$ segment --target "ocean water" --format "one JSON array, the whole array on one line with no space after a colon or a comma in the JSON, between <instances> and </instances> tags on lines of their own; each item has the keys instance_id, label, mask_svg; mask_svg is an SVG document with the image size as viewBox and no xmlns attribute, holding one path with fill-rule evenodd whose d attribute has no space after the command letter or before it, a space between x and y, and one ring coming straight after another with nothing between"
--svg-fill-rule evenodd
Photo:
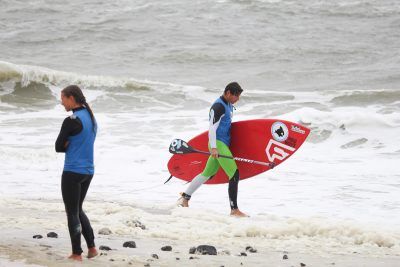
<instances>
[{"instance_id":1,"label":"ocean water","mask_svg":"<svg viewBox=\"0 0 400 267\"><path fill-rule=\"evenodd\" d=\"M400 59L399 55L400 19L400 3L396 1L282 1L152 1L69 1L0 1L0 194L2 198L19 199L23 204L27 200L60 200L60 179L64 155L55 153L54 144L64 118L69 115L60 104L60 90L68 84L77 84L82 87L98 121L99 131L95 149L96 172L87 200L146 208L155 205L163 212L169 213L180 192L186 188L185 182L175 179L164 185L169 175L167 169L169 142L175 138L188 139L208 129L208 109L229 81L238 81L245 90L236 107L234 121L261 118L278 118L304 124L312 130L306 142L292 158L273 170L241 182L239 186L239 207L256 218L243 235L277 239L291 237L294 241L299 236L316 237L307 232L308 227L321 238L320 242L352 238L355 247L364 242L400 250L400 175L398 169L400 150ZM173 215L191 217L194 222L207 214L228 214L227 185L205 186L192 197L191 208L200 214L173 210ZM169 238L179 238L179 231L174 232ZM188 237L194 233L181 233ZM370 233L377 230L377 237Z\"/></svg>"}]
</instances>

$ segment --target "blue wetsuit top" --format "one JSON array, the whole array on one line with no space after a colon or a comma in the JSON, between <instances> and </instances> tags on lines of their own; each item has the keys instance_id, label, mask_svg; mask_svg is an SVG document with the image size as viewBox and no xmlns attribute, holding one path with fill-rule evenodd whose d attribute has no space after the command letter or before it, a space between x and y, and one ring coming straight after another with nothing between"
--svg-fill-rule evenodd
<instances>
[{"instance_id":1,"label":"blue wetsuit top","mask_svg":"<svg viewBox=\"0 0 400 267\"><path fill-rule=\"evenodd\" d=\"M231 125L233 113L233 105L225 100L223 96L221 96L215 101L210 110L209 117L210 126L209 133L209 141L211 148L216 148L216 140L219 140L226 144L229 148L231 137Z\"/></svg>"},{"instance_id":2,"label":"blue wetsuit top","mask_svg":"<svg viewBox=\"0 0 400 267\"><path fill-rule=\"evenodd\" d=\"M94 174L94 163L93 158L94 142L96 137L97 125L93 128L93 124L88 110L85 107L81 107L73 110L73 115L72 115L64 120L61 130L56 142L56 152L65 152L64 171L68 171L83 174ZM66 148L65 145L68 141L68 145Z\"/></svg>"}]
</instances>

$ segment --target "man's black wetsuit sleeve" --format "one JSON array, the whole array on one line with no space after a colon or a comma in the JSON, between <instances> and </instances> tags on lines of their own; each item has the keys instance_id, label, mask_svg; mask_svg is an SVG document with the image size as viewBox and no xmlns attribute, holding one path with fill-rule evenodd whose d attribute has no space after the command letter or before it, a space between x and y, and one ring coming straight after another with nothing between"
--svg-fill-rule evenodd
<instances>
[{"instance_id":1,"label":"man's black wetsuit sleeve","mask_svg":"<svg viewBox=\"0 0 400 267\"><path fill-rule=\"evenodd\" d=\"M210 115L210 122L213 124L219 123L220 120L225 113L225 109L223 105L221 103L217 103L213 104L210 110L210 114L213 116ZM212 111L214 112L211 112Z\"/></svg>"},{"instance_id":2,"label":"man's black wetsuit sleeve","mask_svg":"<svg viewBox=\"0 0 400 267\"><path fill-rule=\"evenodd\" d=\"M219 124L222 118L225 114L225 110L224 106L220 103L216 103L214 104L213 104L210 110L209 117L209 141L211 148L216 148L216 132L219 126Z\"/></svg>"},{"instance_id":3,"label":"man's black wetsuit sleeve","mask_svg":"<svg viewBox=\"0 0 400 267\"><path fill-rule=\"evenodd\" d=\"M79 134L82 130L82 124L79 118L71 116L66 118L63 123L59 134L55 143L55 148L56 152L66 152L66 148L65 145L68 140L68 136L73 136Z\"/></svg>"}]
</instances>

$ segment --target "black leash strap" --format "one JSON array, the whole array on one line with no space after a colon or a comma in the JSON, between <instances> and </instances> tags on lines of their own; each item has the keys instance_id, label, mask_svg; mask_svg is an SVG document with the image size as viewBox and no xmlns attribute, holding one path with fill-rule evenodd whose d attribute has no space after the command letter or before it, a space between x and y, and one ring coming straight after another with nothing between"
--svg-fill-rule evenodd
<instances>
[{"instance_id":1,"label":"black leash strap","mask_svg":"<svg viewBox=\"0 0 400 267\"><path fill-rule=\"evenodd\" d=\"M173 176L171 174L170 177L163 183L165 184L170 181Z\"/></svg>"}]
</instances>

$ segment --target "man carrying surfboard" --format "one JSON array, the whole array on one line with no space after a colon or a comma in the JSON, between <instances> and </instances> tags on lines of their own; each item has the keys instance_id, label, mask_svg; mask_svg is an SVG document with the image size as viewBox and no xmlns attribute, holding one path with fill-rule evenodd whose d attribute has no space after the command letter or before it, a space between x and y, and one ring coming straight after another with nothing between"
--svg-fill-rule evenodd
<instances>
[{"instance_id":1,"label":"man carrying surfboard","mask_svg":"<svg viewBox=\"0 0 400 267\"><path fill-rule=\"evenodd\" d=\"M209 147L211 155L208 159L205 169L193 179L187 189L182 193L178 201L178 205L186 208L192 195L200 186L217 173L218 169L221 167L229 178L229 188L228 186L229 199L231 210L231 216L243 217L247 217L247 215L239 210L237 203L239 172L235 160L233 159L219 157L219 155L233 156L229 148L231 139L231 126L234 104L238 101L243 90L237 82L231 82L226 87L222 96L219 97L213 104L210 109L209 116L209 130L208 134L209 140Z\"/></svg>"}]
</instances>

